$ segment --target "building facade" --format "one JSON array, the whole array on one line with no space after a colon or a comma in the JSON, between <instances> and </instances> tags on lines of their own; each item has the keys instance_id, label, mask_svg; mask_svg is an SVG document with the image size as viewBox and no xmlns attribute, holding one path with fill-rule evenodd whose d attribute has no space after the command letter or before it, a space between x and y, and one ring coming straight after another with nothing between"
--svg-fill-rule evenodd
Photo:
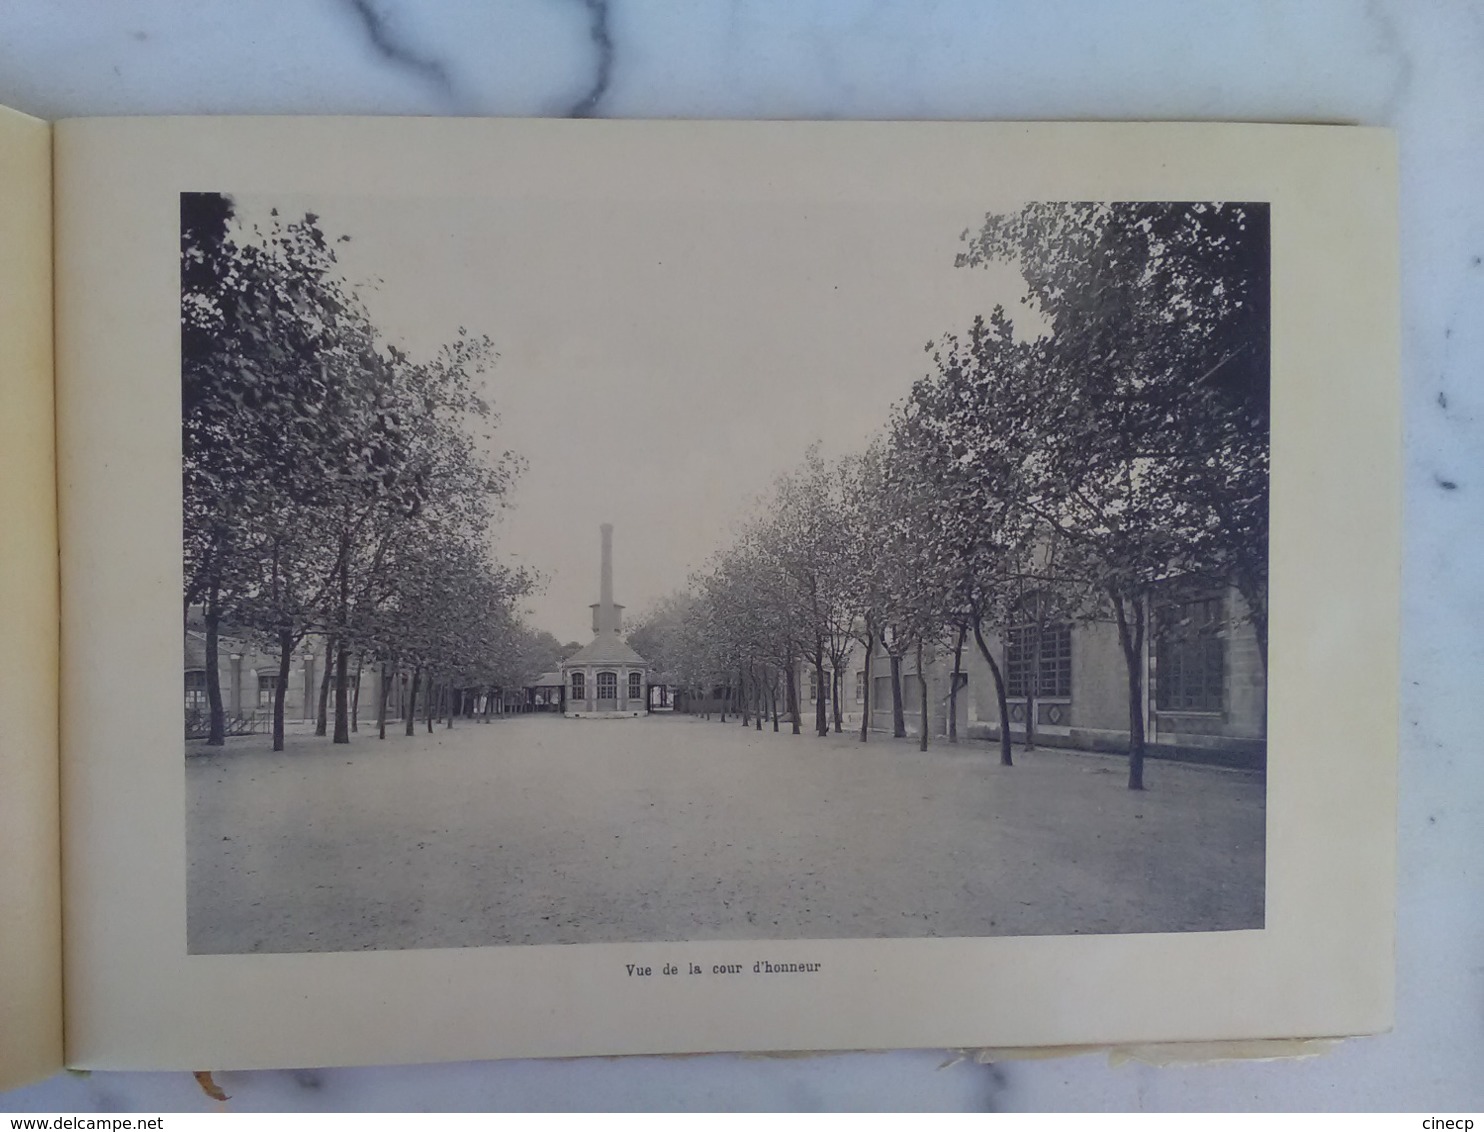
<instances>
[{"instance_id":1,"label":"building facade","mask_svg":"<svg viewBox=\"0 0 1484 1132\"><path fill-rule=\"evenodd\" d=\"M929 736L948 735L950 703L957 710L954 730L961 739L997 740L1006 725L1014 742L1114 753L1127 752L1129 737L1128 671L1116 624L1109 619L1009 626L985 635L1005 681L1008 720L1002 722L992 672L969 633L958 664L958 695L950 696L955 669L952 645L925 648L921 674L912 649L900 659L902 714L906 735L922 735L921 687L926 683ZM1145 643L1139 660L1147 755L1260 769L1266 762L1266 672L1255 628L1242 597L1232 588L1220 588L1196 598L1147 602ZM858 730L866 710L871 731L891 734L895 727L890 656L878 643L867 670L863 646L856 644L848 655L838 683L843 730ZM801 662L796 675L802 724L809 729L822 695L833 727L835 679L827 665L822 688L811 664ZM687 699L687 711L716 711L723 703L725 688L702 689Z\"/></svg>"}]
</instances>

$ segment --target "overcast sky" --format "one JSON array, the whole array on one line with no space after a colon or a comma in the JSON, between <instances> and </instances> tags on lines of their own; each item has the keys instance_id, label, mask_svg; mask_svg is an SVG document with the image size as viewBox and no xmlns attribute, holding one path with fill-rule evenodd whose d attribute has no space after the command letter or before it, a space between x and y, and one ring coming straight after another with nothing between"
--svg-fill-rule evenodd
<instances>
[{"instance_id":1,"label":"overcast sky","mask_svg":"<svg viewBox=\"0 0 1484 1132\"><path fill-rule=\"evenodd\" d=\"M378 328L417 357L428 357L461 327L491 336L500 355L486 391L500 418L495 440L529 462L496 532L499 554L540 570L548 585L528 602L530 621L566 641L591 637L589 605L597 600L600 522L615 524L615 594L629 622L699 568L781 472L796 464L816 439L828 456L862 448L928 365L925 343L1001 303L1024 322L1023 285L1014 268L955 269L960 232L983 221L983 212L802 202L796 204L728 202L386 200L365 198L238 199L239 213L249 220L276 204L285 215L316 211L328 235L350 235L339 256L351 282L381 280L363 293Z\"/></svg>"}]
</instances>

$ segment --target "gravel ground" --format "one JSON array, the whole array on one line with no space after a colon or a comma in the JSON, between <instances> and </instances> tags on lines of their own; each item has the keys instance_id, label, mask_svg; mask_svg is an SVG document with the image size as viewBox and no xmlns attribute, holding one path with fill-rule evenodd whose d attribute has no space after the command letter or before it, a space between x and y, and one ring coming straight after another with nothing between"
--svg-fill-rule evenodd
<instances>
[{"instance_id":1,"label":"gravel ground","mask_svg":"<svg viewBox=\"0 0 1484 1132\"><path fill-rule=\"evenodd\" d=\"M349 747L298 734L276 755L262 737L232 740L219 752L194 745L186 762L189 852L189 951L196 953L284 952L620 941L1011 935L1210 930L1263 926L1265 788L1257 775L1161 762L1146 763L1147 792L1127 791L1123 759L1046 750L1017 753L1017 767L997 766L997 749L978 741L917 751L915 742L763 733L686 716L588 721L526 716L382 741L363 731Z\"/></svg>"}]
</instances>

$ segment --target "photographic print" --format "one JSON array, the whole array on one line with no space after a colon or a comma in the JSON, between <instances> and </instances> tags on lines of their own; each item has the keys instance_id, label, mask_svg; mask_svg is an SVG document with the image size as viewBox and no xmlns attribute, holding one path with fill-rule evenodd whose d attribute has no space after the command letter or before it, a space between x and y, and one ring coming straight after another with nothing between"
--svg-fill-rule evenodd
<instances>
[{"instance_id":1,"label":"photographic print","mask_svg":"<svg viewBox=\"0 0 1484 1132\"><path fill-rule=\"evenodd\" d=\"M226 954L705 940L871 939L1230 931L1264 927L1269 433L1270 213L1266 202L993 200L976 209L823 200L415 199L238 192L180 195L183 614L188 952Z\"/></svg>"}]
</instances>

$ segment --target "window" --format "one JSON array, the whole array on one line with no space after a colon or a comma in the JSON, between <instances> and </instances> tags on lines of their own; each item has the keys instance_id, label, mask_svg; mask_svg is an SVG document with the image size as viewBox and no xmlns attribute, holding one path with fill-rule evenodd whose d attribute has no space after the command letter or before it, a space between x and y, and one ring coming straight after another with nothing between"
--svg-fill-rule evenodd
<instances>
[{"instance_id":1,"label":"window","mask_svg":"<svg viewBox=\"0 0 1484 1132\"><path fill-rule=\"evenodd\" d=\"M259 707L272 707L277 683L277 673L266 674L260 673L258 677L258 701Z\"/></svg>"},{"instance_id":2,"label":"window","mask_svg":"<svg viewBox=\"0 0 1484 1132\"><path fill-rule=\"evenodd\" d=\"M1009 629L1006 635L1006 693L1012 697L1024 697L1028 694L1055 697L1071 697L1071 628L1069 623L1045 626L1039 634L1039 659L1036 654L1036 626L1022 626ZM1038 670L1038 678L1033 681L1032 674Z\"/></svg>"},{"instance_id":3,"label":"window","mask_svg":"<svg viewBox=\"0 0 1484 1132\"><path fill-rule=\"evenodd\" d=\"M597 676L597 698L601 700L617 700L617 674L613 672L599 672Z\"/></svg>"},{"instance_id":4,"label":"window","mask_svg":"<svg viewBox=\"0 0 1484 1132\"><path fill-rule=\"evenodd\" d=\"M1039 691L1041 696L1070 697L1072 685L1071 652L1071 627L1067 624L1046 627L1043 631L1041 639L1039 675Z\"/></svg>"},{"instance_id":5,"label":"window","mask_svg":"<svg viewBox=\"0 0 1484 1132\"><path fill-rule=\"evenodd\" d=\"M641 699L643 694L642 683L642 675L637 672L631 672L628 677L628 698L632 700L637 700Z\"/></svg>"},{"instance_id":6,"label":"window","mask_svg":"<svg viewBox=\"0 0 1484 1132\"><path fill-rule=\"evenodd\" d=\"M573 672L570 677L571 681L571 696L574 701L586 700L585 678L585 674L581 672Z\"/></svg>"},{"instance_id":7,"label":"window","mask_svg":"<svg viewBox=\"0 0 1484 1132\"><path fill-rule=\"evenodd\" d=\"M817 671L811 668L809 672L809 699L811 703L817 701L820 697L819 679ZM823 691L823 699L828 703L830 698L830 673L826 672Z\"/></svg>"},{"instance_id":8,"label":"window","mask_svg":"<svg viewBox=\"0 0 1484 1132\"><path fill-rule=\"evenodd\" d=\"M1156 704L1160 711L1221 712L1224 707L1225 647L1225 621L1222 598L1209 599L1168 605L1158 611L1156 629Z\"/></svg>"},{"instance_id":9,"label":"window","mask_svg":"<svg viewBox=\"0 0 1484 1132\"><path fill-rule=\"evenodd\" d=\"M207 706L207 695L206 674L204 670L189 670L184 673L185 707L189 711L204 711Z\"/></svg>"},{"instance_id":10,"label":"window","mask_svg":"<svg viewBox=\"0 0 1484 1132\"><path fill-rule=\"evenodd\" d=\"M864 703L866 685L864 671L859 671L856 673L855 686L855 703Z\"/></svg>"},{"instance_id":11,"label":"window","mask_svg":"<svg viewBox=\"0 0 1484 1132\"><path fill-rule=\"evenodd\" d=\"M882 713L890 713L893 709L893 702L892 681L889 674L877 676L873 679L872 708L873 712Z\"/></svg>"},{"instance_id":12,"label":"window","mask_svg":"<svg viewBox=\"0 0 1484 1132\"><path fill-rule=\"evenodd\" d=\"M902 674L901 681L904 711L908 713L920 713L923 682L917 674Z\"/></svg>"}]
</instances>

